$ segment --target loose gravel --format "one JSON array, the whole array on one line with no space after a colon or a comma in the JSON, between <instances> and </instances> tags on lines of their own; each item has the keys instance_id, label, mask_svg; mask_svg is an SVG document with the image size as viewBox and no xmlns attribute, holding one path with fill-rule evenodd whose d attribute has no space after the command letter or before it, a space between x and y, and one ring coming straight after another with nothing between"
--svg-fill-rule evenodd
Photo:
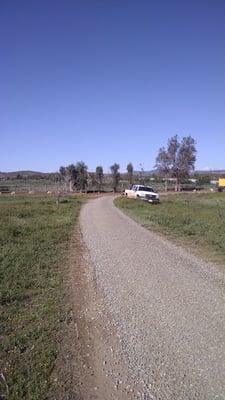
<instances>
[{"instance_id":1,"label":"loose gravel","mask_svg":"<svg viewBox=\"0 0 225 400\"><path fill-rule=\"evenodd\" d=\"M83 207L80 219L81 230L92 261L97 287L103 294L106 308L112 316L111 325L115 327L121 344L121 355L128 365L129 379L138 390L134 396L135 399L173 400L194 399L202 400L225 399L225 281L224 274L211 265L204 262L182 248L147 230L126 216L114 206L112 196L92 200Z\"/></svg>"}]
</instances>

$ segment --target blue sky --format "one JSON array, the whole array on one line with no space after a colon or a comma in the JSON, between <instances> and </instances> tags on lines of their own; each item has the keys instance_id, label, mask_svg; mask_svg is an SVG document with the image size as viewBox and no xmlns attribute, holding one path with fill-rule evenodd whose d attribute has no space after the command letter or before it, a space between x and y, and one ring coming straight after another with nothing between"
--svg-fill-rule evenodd
<instances>
[{"instance_id":1,"label":"blue sky","mask_svg":"<svg viewBox=\"0 0 225 400\"><path fill-rule=\"evenodd\" d=\"M136 170L141 162L145 170L152 169L159 147L165 144L170 136L177 134L181 136L190 135L196 139L198 152L197 168L225 168L225 0L156 0L105 0L54 0L37 1L31 0L12 2L2 0L0 4L0 47L1 51L0 74L0 132L1 136L0 157L0 171L27 169L46 171L55 171L61 166L83 159L92 171L99 163L107 170L112 163L119 162L123 171L130 160Z\"/></svg>"}]
</instances>

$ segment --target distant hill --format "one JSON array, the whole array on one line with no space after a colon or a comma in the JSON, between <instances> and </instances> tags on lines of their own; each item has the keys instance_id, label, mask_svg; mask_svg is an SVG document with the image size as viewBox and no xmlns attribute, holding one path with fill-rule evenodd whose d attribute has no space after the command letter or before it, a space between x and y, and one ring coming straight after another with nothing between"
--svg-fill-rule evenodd
<instances>
[{"instance_id":1,"label":"distant hill","mask_svg":"<svg viewBox=\"0 0 225 400\"><path fill-rule=\"evenodd\" d=\"M56 173L44 173L44 172L25 170L27 171L20 171L4 172L0 172L0 179L14 179L18 178L23 179L32 178L41 179L48 178Z\"/></svg>"},{"instance_id":2,"label":"distant hill","mask_svg":"<svg viewBox=\"0 0 225 400\"><path fill-rule=\"evenodd\" d=\"M57 172L45 172L26 170L18 170L20 171L4 172L0 172L0 180L21 179L52 179L56 176ZM216 176L221 175L225 175L225 169L220 169L222 170L195 170L194 172L195 174L208 175L214 175ZM153 174L157 174L157 172L154 168L154 170L143 171L143 172L136 170L134 171L134 175L137 175L141 173L146 176L152 175ZM126 172L122 172L122 174L126 174ZM109 175L111 175L106 173L105 176Z\"/></svg>"},{"instance_id":3,"label":"distant hill","mask_svg":"<svg viewBox=\"0 0 225 400\"><path fill-rule=\"evenodd\" d=\"M219 170L195 170L193 173L205 175L216 175L225 174L225 169L220 169L222 170L217 169ZM134 171L134 174L139 174L141 173L145 175L157 174L157 170L142 171L144 172L138 171Z\"/></svg>"},{"instance_id":4,"label":"distant hill","mask_svg":"<svg viewBox=\"0 0 225 400\"><path fill-rule=\"evenodd\" d=\"M134 174L140 174L141 173L145 175L149 175L157 173L157 171L155 170L142 171L134 170Z\"/></svg>"},{"instance_id":5,"label":"distant hill","mask_svg":"<svg viewBox=\"0 0 225 400\"><path fill-rule=\"evenodd\" d=\"M221 174L225 174L225 169L220 169L222 170L196 170L195 173L203 174L208 175L214 174L218 175Z\"/></svg>"}]
</instances>

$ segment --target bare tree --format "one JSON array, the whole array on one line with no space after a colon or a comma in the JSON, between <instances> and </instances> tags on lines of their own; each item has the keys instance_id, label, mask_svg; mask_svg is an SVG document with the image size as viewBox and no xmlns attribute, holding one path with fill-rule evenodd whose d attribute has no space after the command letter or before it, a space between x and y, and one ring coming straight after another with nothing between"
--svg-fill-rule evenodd
<instances>
[{"instance_id":1,"label":"bare tree","mask_svg":"<svg viewBox=\"0 0 225 400\"><path fill-rule=\"evenodd\" d=\"M160 148L158 155L156 159L156 167L160 174L167 179L171 177L176 179L176 183L175 190L180 190L180 181L185 178L189 177L190 174L194 169L196 158L196 153L195 140L190 136L184 137L181 142L179 142L177 134L168 140L167 146L166 150L164 147Z\"/></svg>"},{"instance_id":2,"label":"bare tree","mask_svg":"<svg viewBox=\"0 0 225 400\"><path fill-rule=\"evenodd\" d=\"M104 175L103 171L103 167L101 166L97 166L96 169L96 174L95 172L96 178L96 180L98 184L98 190L100 191L102 186Z\"/></svg>"},{"instance_id":3,"label":"bare tree","mask_svg":"<svg viewBox=\"0 0 225 400\"><path fill-rule=\"evenodd\" d=\"M120 165L116 163L114 163L110 168L112 174L113 182L113 189L115 193L117 190L118 185L120 178L120 172L119 174Z\"/></svg>"},{"instance_id":4,"label":"bare tree","mask_svg":"<svg viewBox=\"0 0 225 400\"><path fill-rule=\"evenodd\" d=\"M131 162L129 162L127 166L127 170L129 183L131 186L133 182L133 166Z\"/></svg>"}]
</instances>

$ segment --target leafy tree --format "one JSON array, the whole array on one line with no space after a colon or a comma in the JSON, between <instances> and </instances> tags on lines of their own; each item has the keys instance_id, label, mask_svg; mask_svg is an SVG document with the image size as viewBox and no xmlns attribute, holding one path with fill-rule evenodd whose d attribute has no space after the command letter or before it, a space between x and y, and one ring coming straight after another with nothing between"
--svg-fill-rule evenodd
<instances>
[{"instance_id":1,"label":"leafy tree","mask_svg":"<svg viewBox=\"0 0 225 400\"><path fill-rule=\"evenodd\" d=\"M69 189L72 193L74 187L76 184L77 176L77 172L76 168L74 164L71 164L66 167L66 181L69 182Z\"/></svg>"},{"instance_id":2,"label":"leafy tree","mask_svg":"<svg viewBox=\"0 0 225 400\"><path fill-rule=\"evenodd\" d=\"M65 189L67 192L67 185L69 181L69 179L70 179L68 174L67 167L62 166L59 168L60 178L61 180L65 182Z\"/></svg>"},{"instance_id":3,"label":"leafy tree","mask_svg":"<svg viewBox=\"0 0 225 400\"><path fill-rule=\"evenodd\" d=\"M114 163L110 168L112 175L113 181L112 183L114 192L118 191L117 190L118 185L120 178L120 172L119 174L120 165L116 163Z\"/></svg>"},{"instance_id":4,"label":"leafy tree","mask_svg":"<svg viewBox=\"0 0 225 400\"><path fill-rule=\"evenodd\" d=\"M145 185L145 175L144 168L142 163L140 163L139 166L140 166L139 177L139 182L143 185Z\"/></svg>"},{"instance_id":5,"label":"leafy tree","mask_svg":"<svg viewBox=\"0 0 225 400\"><path fill-rule=\"evenodd\" d=\"M167 144L167 148L164 147L160 148L158 155L156 159L156 167L160 174L164 176L165 178L172 177L176 179L176 186L175 190L179 190L181 180L187 178L194 169L196 158L196 153L195 140L190 136L184 137L180 143L177 135L176 135L169 139Z\"/></svg>"},{"instance_id":6,"label":"leafy tree","mask_svg":"<svg viewBox=\"0 0 225 400\"><path fill-rule=\"evenodd\" d=\"M127 168L128 178L130 185L133 183L133 166L131 162L129 164L128 162Z\"/></svg>"},{"instance_id":7,"label":"leafy tree","mask_svg":"<svg viewBox=\"0 0 225 400\"><path fill-rule=\"evenodd\" d=\"M62 180L64 180L66 176L66 167L62 166L59 168L60 177L61 175Z\"/></svg>"},{"instance_id":8,"label":"leafy tree","mask_svg":"<svg viewBox=\"0 0 225 400\"><path fill-rule=\"evenodd\" d=\"M207 175L203 174L203 175L198 174L196 177L197 181L197 184L201 186L207 185L210 184L211 180L211 176L206 174Z\"/></svg>"},{"instance_id":9,"label":"leafy tree","mask_svg":"<svg viewBox=\"0 0 225 400\"><path fill-rule=\"evenodd\" d=\"M75 185L78 190L85 190L87 185L88 175L88 168L86 164L82 161L78 161L80 162L77 162L75 167L76 171L76 180Z\"/></svg>"},{"instance_id":10,"label":"leafy tree","mask_svg":"<svg viewBox=\"0 0 225 400\"><path fill-rule=\"evenodd\" d=\"M96 184L96 182L95 173L91 172L88 172L87 177L87 184L86 189L89 190L87 189L91 190Z\"/></svg>"},{"instance_id":11,"label":"leafy tree","mask_svg":"<svg viewBox=\"0 0 225 400\"><path fill-rule=\"evenodd\" d=\"M76 175L77 177L76 169L74 164L69 164L71 165L65 166L67 167L61 166L59 170L61 179L62 180L65 182L65 186L66 192L68 189L68 183L69 185L69 191L73 191L74 186L76 182Z\"/></svg>"},{"instance_id":12,"label":"leafy tree","mask_svg":"<svg viewBox=\"0 0 225 400\"><path fill-rule=\"evenodd\" d=\"M188 136L183 138L179 147L179 149L177 157L177 173L175 177L177 178L180 183L180 179L184 179L190 176L190 173L194 171L196 158L196 153L195 140L190 136Z\"/></svg>"},{"instance_id":13,"label":"leafy tree","mask_svg":"<svg viewBox=\"0 0 225 400\"><path fill-rule=\"evenodd\" d=\"M96 178L96 180L98 184L98 190L100 191L102 186L104 175L103 171L103 167L101 166L97 166L96 169L96 174L95 172Z\"/></svg>"}]
</instances>

